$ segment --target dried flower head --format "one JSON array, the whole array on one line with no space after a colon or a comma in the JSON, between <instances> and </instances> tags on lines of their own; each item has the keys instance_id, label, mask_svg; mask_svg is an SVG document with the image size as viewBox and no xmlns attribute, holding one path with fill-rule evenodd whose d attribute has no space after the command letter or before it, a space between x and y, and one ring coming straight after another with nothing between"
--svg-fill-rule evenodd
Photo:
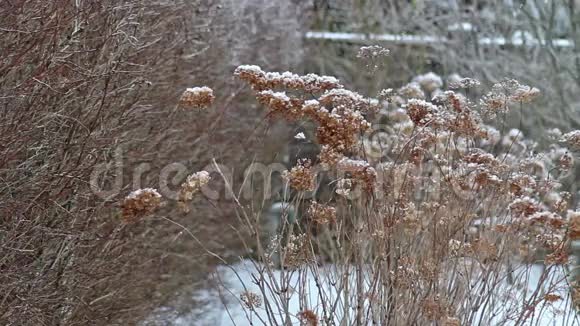
<instances>
[{"instance_id":1,"label":"dried flower head","mask_svg":"<svg viewBox=\"0 0 580 326\"><path fill-rule=\"evenodd\" d=\"M552 303L557 301L562 300L562 297L559 295L552 293L547 293L549 294L545 294L543 298L546 302Z\"/></svg>"},{"instance_id":2,"label":"dried flower head","mask_svg":"<svg viewBox=\"0 0 580 326\"><path fill-rule=\"evenodd\" d=\"M546 196L545 200L548 205L556 212L560 212L561 213L565 212L568 208L569 202L572 196L569 192L563 192L557 193L553 192L549 192Z\"/></svg>"},{"instance_id":3,"label":"dried flower head","mask_svg":"<svg viewBox=\"0 0 580 326\"><path fill-rule=\"evenodd\" d=\"M551 253L547 255L546 256L544 261L546 265L564 265L568 263L569 261L569 256L568 251L562 248L558 248Z\"/></svg>"},{"instance_id":4,"label":"dried flower head","mask_svg":"<svg viewBox=\"0 0 580 326\"><path fill-rule=\"evenodd\" d=\"M316 121L326 118L329 114L329 112L326 108L322 106L318 100L305 100L302 106L301 111L304 115L304 116L309 117Z\"/></svg>"},{"instance_id":5,"label":"dried flower head","mask_svg":"<svg viewBox=\"0 0 580 326\"><path fill-rule=\"evenodd\" d=\"M407 103L406 107L407 113L415 125L422 126L428 123L434 116L438 111L437 107L431 103L427 102L423 100L415 99L410 99Z\"/></svg>"},{"instance_id":6,"label":"dried flower head","mask_svg":"<svg viewBox=\"0 0 580 326\"><path fill-rule=\"evenodd\" d=\"M343 172L347 172L351 174L352 178L362 183L363 187L368 191L372 191L377 175L376 170L367 162L363 160L355 160L348 158L342 158L337 164L337 169Z\"/></svg>"},{"instance_id":7,"label":"dried flower head","mask_svg":"<svg viewBox=\"0 0 580 326\"><path fill-rule=\"evenodd\" d=\"M246 291L240 294L240 300L241 300L243 304L247 309L254 310L257 308L261 307L262 303L262 298L256 293L248 291Z\"/></svg>"},{"instance_id":8,"label":"dried flower head","mask_svg":"<svg viewBox=\"0 0 580 326\"><path fill-rule=\"evenodd\" d=\"M385 61L384 59L389 55L390 51L387 49L377 45L373 45L371 46L364 46L360 48L357 54L357 58L361 59L366 63L367 67L374 71L380 67L384 65Z\"/></svg>"},{"instance_id":9,"label":"dried flower head","mask_svg":"<svg viewBox=\"0 0 580 326\"><path fill-rule=\"evenodd\" d=\"M518 81L511 79L506 79L493 85L491 92L481 98L481 102L486 115L493 118L499 113L506 113L509 109L509 103L526 103L530 102L539 96L540 92L537 88L529 87L531 86L521 85Z\"/></svg>"},{"instance_id":10,"label":"dried flower head","mask_svg":"<svg viewBox=\"0 0 580 326\"><path fill-rule=\"evenodd\" d=\"M368 99L357 93L349 90L343 89L333 89L324 93L319 99L320 104L330 107L333 106L333 107L342 105L350 108L364 112L376 112L379 108L379 104L378 100L374 99Z\"/></svg>"},{"instance_id":11,"label":"dried flower head","mask_svg":"<svg viewBox=\"0 0 580 326\"><path fill-rule=\"evenodd\" d=\"M336 208L326 205L317 203L316 201L312 201L308 209L307 213L311 220L315 223L321 225L329 224L333 224L336 220Z\"/></svg>"},{"instance_id":12,"label":"dried flower head","mask_svg":"<svg viewBox=\"0 0 580 326\"><path fill-rule=\"evenodd\" d=\"M449 253L452 257L459 257L464 255L468 253L470 249L470 248L469 244L463 242L455 239L450 239L448 243Z\"/></svg>"},{"instance_id":13,"label":"dried flower head","mask_svg":"<svg viewBox=\"0 0 580 326\"><path fill-rule=\"evenodd\" d=\"M298 313L298 319L300 320L301 326L318 326L318 317L314 311L310 310L303 310Z\"/></svg>"},{"instance_id":14,"label":"dried flower head","mask_svg":"<svg viewBox=\"0 0 580 326\"><path fill-rule=\"evenodd\" d=\"M558 168L562 171L569 171L572 167L574 163L574 160L572 155L568 152L565 152L558 160Z\"/></svg>"},{"instance_id":15,"label":"dried flower head","mask_svg":"<svg viewBox=\"0 0 580 326\"><path fill-rule=\"evenodd\" d=\"M531 194L537 188L537 184L533 177L527 174L521 173L516 173L508 179L509 187L510 192L516 196L520 196L526 194Z\"/></svg>"},{"instance_id":16,"label":"dried flower head","mask_svg":"<svg viewBox=\"0 0 580 326\"><path fill-rule=\"evenodd\" d=\"M480 83L478 80L471 78L459 78L461 79L450 81L449 84L449 88L452 89L467 89L476 87L480 85Z\"/></svg>"},{"instance_id":17,"label":"dried flower head","mask_svg":"<svg viewBox=\"0 0 580 326\"><path fill-rule=\"evenodd\" d=\"M182 108L188 109L201 108L206 108L210 106L213 102L215 98L213 94L213 90L208 87L204 86L202 87L187 88L184 92L179 100L178 106Z\"/></svg>"},{"instance_id":18,"label":"dried flower head","mask_svg":"<svg viewBox=\"0 0 580 326\"><path fill-rule=\"evenodd\" d=\"M304 76L300 76L289 72L280 73L274 72L264 72L259 66L251 65L244 65L237 67L234 73L239 78L251 84L253 89L257 91L261 91L266 89L279 88L285 88L297 90L302 90L308 92L321 92L335 88L342 88L342 86L336 78L328 76L320 76L313 74L308 74Z\"/></svg>"},{"instance_id":19,"label":"dried flower head","mask_svg":"<svg viewBox=\"0 0 580 326\"><path fill-rule=\"evenodd\" d=\"M302 80L304 86L300 88L307 92L323 92L331 89L340 88L344 87L340 83L338 79L330 76L319 76L315 74L308 74L301 77L301 82Z\"/></svg>"},{"instance_id":20,"label":"dried flower head","mask_svg":"<svg viewBox=\"0 0 580 326\"><path fill-rule=\"evenodd\" d=\"M310 252L310 244L306 234L294 235L294 234L289 236L288 241L286 246L282 248L284 266L290 268L297 268L313 261L314 259Z\"/></svg>"},{"instance_id":21,"label":"dried flower head","mask_svg":"<svg viewBox=\"0 0 580 326\"><path fill-rule=\"evenodd\" d=\"M289 171L284 171L282 177L289 183L291 187L298 191L313 191L316 187L316 175L313 168L310 160L306 159L302 159Z\"/></svg>"},{"instance_id":22,"label":"dried flower head","mask_svg":"<svg viewBox=\"0 0 580 326\"><path fill-rule=\"evenodd\" d=\"M459 93L452 91L446 91L444 92L439 92L432 98L432 102L439 104L445 104L447 108L451 109L454 112L459 113L464 111L468 108L469 102L467 98L463 95Z\"/></svg>"},{"instance_id":23,"label":"dried flower head","mask_svg":"<svg viewBox=\"0 0 580 326\"><path fill-rule=\"evenodd\" d=\"M503 80L499 82L494 84L492 87L492 91L497 93L512 94L522 86L517 80L508 78L504 78Z\"/></svg>"},{"instance_id":24,"label":"dried flower head","mask_svg":"<svg viewBox=\"0 0 580 326\"><path fill-rule=\"evenodd\" d=\"M580 149L580 130L574 130L574 131L564 134L559 140L567 144L570 148L575 149Z\"/></svg>"},{"instance_id":25,"label":"dried flower head","mask_svg":"<svg viewBox=\"0 0 580 326\"><path fill-rule=\"evenodd\" d=\"M318 157L319 160L323 166L323 167L328 168L335 166L337 163L339 161L345 156L333 148L327 145L323 145L319 154Z\"/></svg>"},{"instance_id":26,"label":"dried flower head","mask_svg":"<svg viewBox=\"0 0 580 326\"><path fill-rule=\"evenodd\" d=\"M482 166L490 168L496 168L501 165L500 161L492 154L488 153L481 149L474 148L469 151L469 153L464 156L463 159L464 162L472 164L476 166Z\"/></svg>"},{"instance_id":27,"label":"dried flower head","mask_svg":"<svg viewBox=\"0 0 580 326\"><path fill-rule=\"evenodd\" d=\"M162 196L158 193L156 189L150 188L146 188L144 189L139 189L130 193L124 200L122 204L122 217L127 222L133 222L153 212L161 206L161 200Z\"/></svg>"},{"instance_id":28,"label":"dried flower head","mask_svg":"<svg viewBox=\"0 0 580 326\"><path fill-rule=\"evenodd\" d=\"M454 118L449 122L449 130L454 132L456 134L468 138L482 137L486 135L486 131L482 126L481 121L478 114L473 111L468 111L466 110L456 114ZM439 125L445 125L444 123L438 122Z\"/></svg>"},{"instance_id":29,"label":"dried flower head","mask_svg":"<svg viewBox=\"0 0 580 326\"><path fill-rule=\"evenodd\" d=\"M513 102L522 103L528 103L532 101L540 95L540 93L539 89L524 85L520 85L519 87L514 90L509 99L513 101Z\"/></svg>"},{"instance_id":30,"label":"dried flower head","mask_svg":"<svg viewBox=\"0 0 580 326\"><path fill-rule=\"evenodd\" d=\"M551 212L543 211L535 213L528 217L528 219L531 223L538 224L551 227L551 228L558 229L564 227L566 223L561 216L555 213Z\"/></svg>"},{"instance_id":31,"label":"dried flower head","mask_svg":"<svg viewBox=\"0 0 580 326\"><path fill-rule=\"evenodd\" d=\"M497 93L491 92L481 97L481 102L484 113L490 118L495 118L497 114L505 113L508 112L508 97L502 93Z\"/></svg>"},{"instance_id":32,"label":"dried flower head","mask_svg":"<svg viewBox=\"0 0 580 326\"><path fill-rule=\"evenodd\" d=\"M273 116L280 116L292 121L301 118L303 115L302 107L303 105L303 101L296 99L288 97L285 92L276 92L269 90L265 90L259 92L256 96L259 103L267 107L270 111Z\"/></svg>"},{"instance_id":33,"label":"dried flower head","mask_svg":"<svg viewBox=\"0 0 580 326\"><path fill-rule=\"evenodd\" d=\"M211 179L210 174L205 171L201 171L193 174L187 177L186 181L182 185L178 197L179 204L184 211L188 211L187 203L191 201L193 197L193 195L199 192L203 186L207 185Z\"/></svg>"},{"instance_id":34,"label":"dried flower head","mask_svg":"<svg viewBox=\"0 0 580 326\"><path fill-rule=\"evenodd\" d=\"M360 48L357 54L357 58L368 59L375 59L388 56L390 54L390 50L389 50L378 45L374 45L370 46L364 46Z\"/></svg>"},{"instance_id":35,"label":"dried flower head","mask_svg":"<svg viewBox=\"0 0 580 326\"><path fill-rule=\"evenodd\" d=\"M518 217L528 217L537 212L540 211L541 207L537 201L529 197L525 196L525 197L515 199L509 206L509 209L513 216Z\"/></svg>"},{"instance_id":36,"label":"dried flower head","mask_svg":"<svg viewBox=\"0 0 580 326\"><path fill-rule=\"evenodd\" d=\"M358 144L358 135L370 128L370 124L359 111L345 106L341 105L332 109L332 113L322 112L317 115L316 119L319 125L317 129L317 140L322 145L327 145L335 151L339 153L343 153L352 149Z\"/></svg>"},{"instance_id":37,"label":"dried flower head","mask_svg":"<svg viewBox=\"0 0 580 326\"><path fill-rule=\"evenodd\" d=\"M396 92L391 88L387 88L389 89L384 89L379 92L378 97L378 98L387 102L388 103L392 103L395 96L396 96Z\"/></svg>"},{"instance_id":38,"label":"dried flower head","mask_svg":"<svg viewBox=\"0 0 580 326\"><path fill-rule=\"evenodd\" d=\"M560 234L553 232L542 232L535 235L535 243L539 244L550 251L555 251L553 252L561 251L564 237Z\"/></svg>"},{"instance_id":39,"label":"dried flower head","mask_svg":"<svg viewBox=\"0 0 580 326\"><path fill-rule=\"evenodd\" d=\"M258 66L254 65L241 65L235 69L234 75L235 75L242 80L250 83L255 90L261 90L265 89L267 85L267 81L265 77L266 75L264 71Z\"/></svg>"}]
</instances>

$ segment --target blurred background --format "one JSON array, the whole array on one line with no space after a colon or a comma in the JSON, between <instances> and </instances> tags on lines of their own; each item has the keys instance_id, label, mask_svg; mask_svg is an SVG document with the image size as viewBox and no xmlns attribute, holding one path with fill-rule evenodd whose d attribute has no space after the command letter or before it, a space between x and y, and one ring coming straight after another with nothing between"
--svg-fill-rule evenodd
<instances>
[{"instance_id":1,"label":"blurred background","mask_svg":"<svg viewBox=\"0 0 580 326\"><path fill-rule=\"evenodd\" d=\"M207 254L177 226L161 219L151 218L134 225L120 225L117 204L129 191L139 187L159 187L161 171L170 164L181 163L190 172L201 170L215 160L231 168L231 178L241 184L244 168L253 162L290 164L297 151L293 137L302 127L264 124L265 112L255 103L248 88L233 78L233 70L240 64L257 64L267 71L288 71L336 76L348 87L374 98L381 89L404 85L420 74L433 72L444 78L454 74L482 81L482 92L506 76L540 89L543 96L523 113L505 117L504 125L518 128L545 146L549 129L558 128L565 132L580 128L580 2L576 0L242 0L65 1L13 0L0 3L0 246L0 323L13 325L132 324L169 325L180 315L203 315L203 297L192 295L197 289L210 286L206 277L221 261ZM209 201L199 197L190 212L182 213L171 203L160 212L191 230L209 249L230 261L242 255L234 205L228 200ZM174 108L185 87L210 86L218 99L208 112L180 112ZM372 73L354 59L361 45L381 44L392 52L382 68ZM120 179L121 191L104 197L95 195L89 180L95 173L105 189ZM171 170L170 187L177 188L187 175ZM566 187L576 194L578 173L572 173ZM267 130L272 137L261 137Z\"/></svg>"}]
</instances>

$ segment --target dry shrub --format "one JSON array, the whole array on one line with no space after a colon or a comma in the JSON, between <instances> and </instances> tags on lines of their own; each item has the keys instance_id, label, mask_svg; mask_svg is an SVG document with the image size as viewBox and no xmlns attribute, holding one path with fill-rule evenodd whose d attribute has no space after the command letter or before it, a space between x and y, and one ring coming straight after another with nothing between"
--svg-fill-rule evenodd
<instances>
[{"instance_id":1,"label":"dry shrub","mask_svg":"<svg viewBox=\"0 0 580 326\"><path fill-rule=\"evenodd\" d=\"M132 324L152 314L154 308L185 292L182 288L203 278L215 259L203 254L197 243L182 235L184 226L197 234L207 247L224 253L237 241L210 239L210 234L223 233L223 226L232 223L234 206L221 203L217 213L207 201L195 200L190 214L183 214L176 205L167 205L148 219L131 219L131 223L123 223L120 203L131 190L149 187L159 188L164 181L161 174L169 163L179 163L186 167L185 173L169 169L168 187L177 191L189 173L200 170L214 158L244 164L253 158L245 156L245 149L231 150L242 138L246 149L261 141L252 135L260 113L250 106L242 113L230 108L245 105L238 86L231 83L232 62L241 63L251 58L270 68L288 68L300 61L299 37L301 24L291 12L299 12L301 6L290 1L281 3L234 1L52 1L21 0L1 3L0 8L0 101L2 116L0 124L0 178L2 182L0 198L0 319L2 324ZM187 88L206 85L221 92L214 95L202 88L203 102L177 101ZM142 202L125 205L126 212L149 212L158 205L154 197L145 210ZM204 106L213 102L215 95L220 104L201 111L196 107L183 110L183 104ZM117 189L97 197L91 188ZM177 225L156 217L161 214L177 220ZM290 26L295 26L292 33L284 32Z\"/></svg>"},{"instance_id":2,"label":"dry shrub","mask_svg":"<svg viewBox=\"0 0 580 326\"><path fill-rule=\"evenodd\" d=\"M123 324L136 322L164 300L169 291L160 291L162 275L171 267L163 264L167 243L175 234L152 225L126 225L120 220L119 210L109 202L119 192L104 200L91 191L91 174L95 172L100 185L108 190L121 177L120 192L127 191L128 177L111 175L103 164L115 161L116 149L122 149L125 172L132 172L137 162L146 161L154 143L170 134L166 128L181 117L169 114L176 105L176 85L191 86L191 77L176 77L175 71L184 66L190 53L198 50L204 43L202 28L192 26L191 18L210 20L214 16L212 7L201 2L169 1L49 1L23 0L4 2L0 5L0 52L0 101L2 117L0 124L0 177L2 184L0 195L0 293L0 319L2 324ZM188 70L204 75L207 67L197 66Z\"/></svg>"},{"instance_id":3,"label":"dry shrub","mask_svg":"<svg viewBox=\"0 0 580 326\"><path fill-rule=\"evenodd\" d=\"M528 109L528 103L540 96L538 90L513 80L504 80L494 85L482 100L473 96L472 88L480 84L471 79L452 83L453 90L445 89L441 78L434 74L421 76L412 84L382 92L383 102L349 91L333 77L268 73L255 66L240 66L235 74L255 89L258 101L264 105L274 120L281 119L290 123L307 121L314 127L316 144L339 157L331 160L323 153L307 165L302 161L285 174L289 188L286 199L299 211L309 211L297 222L283 218L278 233L268 246L261 245L260 228L251 217L252 212L238 200L241 224L257 233L256 284L262 294L266 314L257 315L254 308L247 311L249 317L275 324L287 323L293 315L305 323L332 322L354 325L420 325L525 324L543 314L551 315L555 302L572 298L569 292L578 280L568 279L570 245L575 239L576 220L571 195L558 187L569 175L569 162L562 166L561 156L574 152L574 132L566 134L544 151L518 129L498 130L494 127L499 112ZM327 189L337 192L321 205L307 199L312 190L310 182L321 170L332 180L321 183L313 195L318 198ZM534 263L544 263L539 285L527 293L529 273ZM564 310L556 313L567 314L570 325L578 321L573 308L566 303ZM299 296L302 311L289 311L290 296ZM305 276L313 274L318 294L311 295ZM330 263L331 275L325 274L319 264L322 259ZM282 268L283 272L275 274L275 268Z\"/></svg>"}]
</instances>

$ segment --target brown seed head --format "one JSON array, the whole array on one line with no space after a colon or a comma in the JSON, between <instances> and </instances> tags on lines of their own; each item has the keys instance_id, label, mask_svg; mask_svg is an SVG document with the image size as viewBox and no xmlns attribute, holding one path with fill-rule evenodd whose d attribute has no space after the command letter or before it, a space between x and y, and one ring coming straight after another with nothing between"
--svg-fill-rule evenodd
<instances>
[{"instance_id":1,"label":"brown seed head","mask_svg":"<svg viewBox=\"0 0 580 326\"><path fill-rule=\"evenodd\" d=\"M313 191L316 187L316 175L313 168L310 160L306 159L301 159L296 166L289 171L284 171L283 178L289 183L291 187L298 191Z\"/></svg>"},{"instance_id":2,"label":"brown seed head","mask_svg":"<svg viewBox=\"0 0 580 326\"><path fill-rule=\"evenodd\" d=\"M336 208L326 205L322 204L312 201L310 206L308 209L307 213L313 222L320 225L331 224L335 223L336 219Z\"/></svg>"},{"instance_id":3,"label":"brown seed head","mask_svg":"<svg viewBox=\"0 0 580 326\"><path fill-rule=\"evenodd\" d=\"M162 196L154 188L144 188L146 189L141 189L131 192L124 200L122 204L122 217L127 222L134 222L151 213L161 206L161 200Z\"/></svg>"},{"instance_id":4,"label":"brown seed head","mask_svg":"<svg viewBox=\"0 0 580 326\"><path fill-rule=\"evenodd\" d=\"M202 87L187 88L182 95L179 101L178 106L182 108L188 109L201 108L206 108L210 106L214 101L215 97L211 88L203 86L205 87Z\"/></svg>"},{"instance_id":5,"label":"brown seed head","mask_svg":"<svg viewBox=\"0 0 580 326\"><path fill-rule=\"evenodd\" d=\"M301 325L306 326L318 326L318 317L314 311L310 310L303 310L298 313L298 317L301 323Z\"/></svg>"}]
</instances>

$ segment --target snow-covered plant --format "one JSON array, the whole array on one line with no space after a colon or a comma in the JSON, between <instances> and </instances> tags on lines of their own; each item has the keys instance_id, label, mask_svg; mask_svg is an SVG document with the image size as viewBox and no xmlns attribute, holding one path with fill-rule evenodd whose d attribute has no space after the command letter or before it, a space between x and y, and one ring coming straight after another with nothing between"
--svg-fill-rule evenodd
<instances>
[{"instance_id":1,"label":"snow-covered plant","mask_svg":"<svg viewBox=\"0 0 580 326\"><path fill-rule=\"evenodd\" d=\"M240 216L255 237L257 251L250 280L240 279L244 287L252 287L255 304L249 305L247 291L242 294L247 319L255 324L274 325L543 325L557 319L563 326L579 323L572 306L579 303L580 281L570 276L573 266L569 247L580 238L579 223L571 194L560 189L559 181L566 176L571 164L578 131L567 133L561 139L571 150L554 145L544 152L520 130L497 130L493 120L498 114L522 108L541 92L510 79L499 82L481 99L470 98L466 89L481 86L477 80L467 78L459 79L445 89L443 79L431 72L396 90L384 90L376 100L348 90L334 77L265 72L258 66L240 66L235 74L255 90L257 100L268 110L270 119L311 124L320 153L315 161L301 161L283 175L289 187L285 198L302 213L299 219L283 220L276 240L265 246L260 243L259 219L238 200ZM316 200L307 198L312 193Z\"/></svg>"}]
</instances>

